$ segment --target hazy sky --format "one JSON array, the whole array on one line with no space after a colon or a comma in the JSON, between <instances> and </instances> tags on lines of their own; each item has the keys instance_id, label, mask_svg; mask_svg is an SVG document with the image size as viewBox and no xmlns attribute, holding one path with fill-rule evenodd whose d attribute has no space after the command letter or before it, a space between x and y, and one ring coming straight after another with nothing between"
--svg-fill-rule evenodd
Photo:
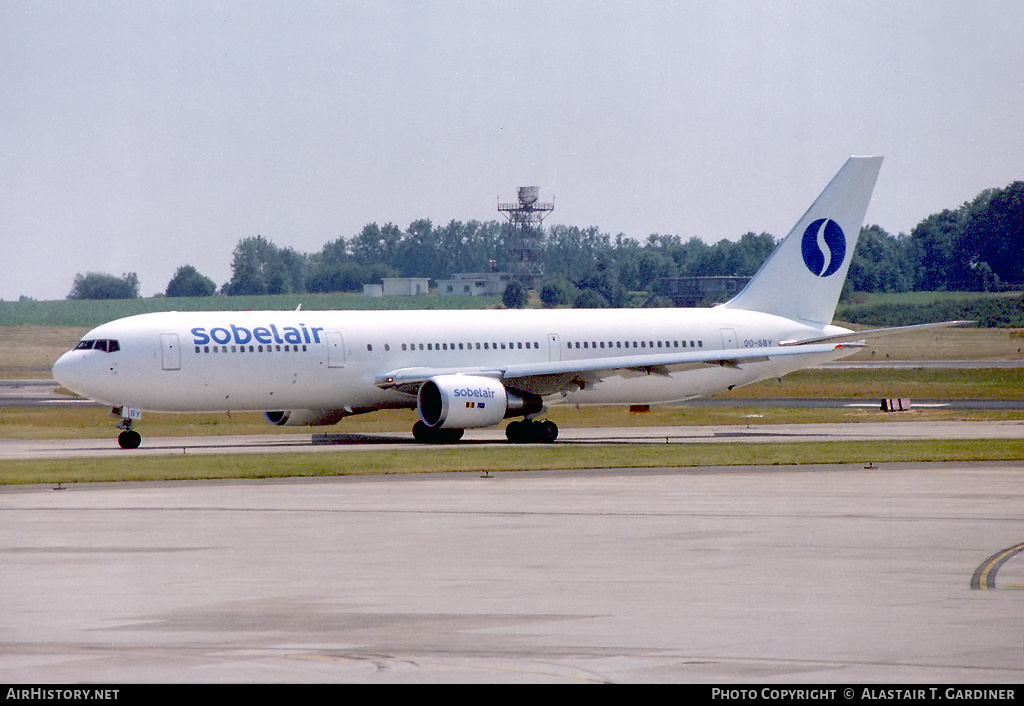
<instances>
[{"instance_id":1,"label":"hazy sky","mask_svg":"<svg viewBox=\"0 0 1024 706\"><path fill-rule=\"evenodd\" d=\"M77 272L139 273L143 296L163 291L177 267L190 263L220 284L230 279L231 253L240 238L259 234L303 252L316 252L329 240L358 233L365 224L498 220L497 199L514 200L517 186L536 185L557 207L546 222L589 226L642 239L654 231L715 241L753 231L783 236L851 153L886 156L868 219L893 233L908 232L923 217L1024 177L1024 3L1019 0L766 2L716 0L651 2L426 0L402 2L221 1L0 1L0 20L0 298L63 298Z\"/></svg>"}]
</instances>

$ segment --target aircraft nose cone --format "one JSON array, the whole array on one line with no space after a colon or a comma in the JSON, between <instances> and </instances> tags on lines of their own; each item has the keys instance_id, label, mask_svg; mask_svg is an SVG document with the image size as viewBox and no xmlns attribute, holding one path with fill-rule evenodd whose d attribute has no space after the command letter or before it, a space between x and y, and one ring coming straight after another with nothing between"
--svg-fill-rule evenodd
<instances>
[{"instance_id":1,"label":"aircraft nose cone","mask_svg":"<svg viewBox=\"0 0 1024 706\"><path fill-rule=\"evenodd\" d=\"M52 368L52 372L54 379L58 381L60 385L66 388L77 391L79 376L79 367L77 357L73 355L73 352L68 352L61 356L55 363Z\"/></svg>"}]
</instances>

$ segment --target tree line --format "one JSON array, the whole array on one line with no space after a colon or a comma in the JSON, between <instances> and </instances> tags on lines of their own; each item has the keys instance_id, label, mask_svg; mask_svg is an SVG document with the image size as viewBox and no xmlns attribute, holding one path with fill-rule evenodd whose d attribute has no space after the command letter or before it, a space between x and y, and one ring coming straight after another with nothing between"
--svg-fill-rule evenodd
<instances>
[{"instance_id":1,"label":"tree line","mask_svg":"<svg viewBox=\"0 0 1024 706\"><path fill-rule=\"evenodd\" d=\"M277 245L261 234L240 239L233 252L231 279L219 287L189 264L179 268L167 286L165 296L243 295L361 291L363 283L380 282L383 277L410 276L445 279L457 272L515 271L517 251L508 222L453 221L441 227L421 218L403 230L394 224L368 224L352 238L340 237L324 245L318 253L304 253ZM954 210L946 210L923 219L909 234L892 235L875 224L862 229L844 292L989 291L1020 288L1024 275L1024 182L1014 182L1005 188L988 190ZM669 277L752 276L778 243L770 233L746 233L737 240L709 244L694 236L686 240L677 235L651 234L642 242L620 234L614 237L593 227L554 225L545 229L539 242L539 260L546 274L537 291L545 305L624 306L642 302L659 304L659 283ZM77 275L69 299L138 297L138 277L133 273L116 276L91 273Z\"/></svg>"}]
</instances>

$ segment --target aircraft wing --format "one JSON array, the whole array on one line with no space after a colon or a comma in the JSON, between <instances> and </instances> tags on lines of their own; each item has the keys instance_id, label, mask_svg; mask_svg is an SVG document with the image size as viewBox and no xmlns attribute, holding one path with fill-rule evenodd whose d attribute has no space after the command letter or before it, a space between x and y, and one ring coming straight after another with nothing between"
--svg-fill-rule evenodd
<instances>
[{"instance_id":1,"label":"aircraft wing","mask_svg":"<svg viewBox=\"0 0 1024 706\"><path fill-rule=\"evenodd\" d=\"M739 367L746 363L763 361L769 358L832 352L838 348L856 346L835 342L743 349L728 349L663 353L654 355L619 356L578 360L525 363L512 363L497 367L429 368L422 367L398 369L376 377L375 384L382 389L392 389L414 396L423 382L435 376L459 374L487 377L502 381L508 387L535 394L544 395L581 388L612 376L630 377L644 375L664 375L684 369L712 365Z\"/></svg>"}]
</instances>

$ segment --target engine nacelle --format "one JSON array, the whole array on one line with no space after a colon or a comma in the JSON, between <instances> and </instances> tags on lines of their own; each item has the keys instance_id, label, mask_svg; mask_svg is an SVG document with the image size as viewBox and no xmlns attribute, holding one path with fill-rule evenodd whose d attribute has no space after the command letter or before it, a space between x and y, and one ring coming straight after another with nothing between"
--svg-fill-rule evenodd
<instances>
[{"instance_id":1,"label":"engine nacelle","mask_svg":"<svg viewBox=\"0 0 1024 706\"><path fill-rule=\"evenodd\" d=\"M500 381L490 378L466 375L442 375L429 379L421 385L417 399L417 409L421 419L428 427L440 429L455 429L478 428L496 425L507 417L539 412L543 406L540 397L533 395L521 395L508 391Z\"/></svg>"},{"instance_id":2,"label":"engine nacelle","mask_svg":"<svg viewBox=\"0 0 1024 706\"><path fill-rule=\"evenodd\" d=\"M341 409L331 410L297 410L264 412L264 417L269 423L280 426L316 426L333 425L340 421L343 417L348 416L348 411Z\"/></svg>"}]
</instances>

